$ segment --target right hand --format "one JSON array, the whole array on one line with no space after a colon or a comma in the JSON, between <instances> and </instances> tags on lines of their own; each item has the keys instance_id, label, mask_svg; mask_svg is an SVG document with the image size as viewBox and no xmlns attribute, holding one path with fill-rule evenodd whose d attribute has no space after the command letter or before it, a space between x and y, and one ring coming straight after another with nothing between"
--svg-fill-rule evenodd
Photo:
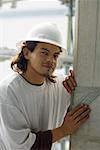
<instances>
[{"instance_id":1,"label":"right hand","mask_svg":"<svg viewBox=\"0 0 100 150\"><path fill-rule=\"evenodd\" d=\"M75 89L77 85L77 83L75 79L75 74L73 70L69 70L69 74L67 75L65 79L62 83L63 83L63 85L68 92L68 93L72 94L72 93Z\"/></svg>"},{"instance_id":2,"label":"right hand","mask_svg":"<svg viewBox=\"0 0 100 150\"><path fill-rule=\"evenodd\" d=\"M71 135L75 132L76 132L79 127L84 123L85 123L85 121L89 118L90 110L89 106L86 104L82 104L77 106L74 108L74 109L67 113L64 119L64 121L61 127L60 126L61 131L63 134L63 136L70 135Z\"/></svg>"}]
</instances>

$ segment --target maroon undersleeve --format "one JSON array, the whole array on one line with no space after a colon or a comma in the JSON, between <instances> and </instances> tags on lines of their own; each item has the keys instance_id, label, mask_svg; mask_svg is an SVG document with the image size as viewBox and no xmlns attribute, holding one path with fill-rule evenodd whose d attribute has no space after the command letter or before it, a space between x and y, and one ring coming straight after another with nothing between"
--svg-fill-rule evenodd
<instances>
[{"instance_id":1,"label":"maroon undersleeve","mask_svg":"<svg viewBox=\"0 0 100 150\"><path fill-rule=\"evenodd\" d=\"M40 132L36 133L36 138L35 142L32 147L31 150L51 150L52 142L52 134L51 130L47 130L49 131Z\"/></svg>"}]
</instances>

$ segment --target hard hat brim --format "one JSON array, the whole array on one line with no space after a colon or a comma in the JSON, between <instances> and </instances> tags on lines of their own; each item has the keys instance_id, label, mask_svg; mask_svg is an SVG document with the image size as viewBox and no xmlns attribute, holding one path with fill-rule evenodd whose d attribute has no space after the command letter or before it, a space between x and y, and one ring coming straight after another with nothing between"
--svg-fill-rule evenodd
<instances>
[{"instance_id":1,"label":"hard hat brim","mask_svg":"<svg viewBox=\"0 0 100 150\"><path fill-rule=\"evenodd\" d=\"M61 45L56 42L55 42L51 40L40 38L33 38L35 39L31 38L29 38L24 40L23 40L19 42L17 42L16 47L19 49L23 49L21 48L26 45L24 43L27 41L34 41L46 43L53 45L54 45L61 48L62 52L63 51L67 49L65 48Z\"/></svg>"}]
</instances>

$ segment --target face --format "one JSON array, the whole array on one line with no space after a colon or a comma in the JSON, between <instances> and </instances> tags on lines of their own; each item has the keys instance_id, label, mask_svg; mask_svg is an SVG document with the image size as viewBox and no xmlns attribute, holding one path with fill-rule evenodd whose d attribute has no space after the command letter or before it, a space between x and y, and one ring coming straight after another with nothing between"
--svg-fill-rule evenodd
<instances>
[{"instance_id":1,"label":"face","mask_svg":"<svg viewBox=\"0 0 100 150\"><path fill-rule=\"evenodd\" d=\"M38 43L38 44L35 48L33 52L30 52L29 50L28 59L28 70L30 70L30 71L34 76L34 73L38 75L47 77L48 76L52 75L52 74L54 71L56 67L58 56L59 58L60 52L60 48L54 45L49 44L45 43Z\"/></svg>"}]
</instances>

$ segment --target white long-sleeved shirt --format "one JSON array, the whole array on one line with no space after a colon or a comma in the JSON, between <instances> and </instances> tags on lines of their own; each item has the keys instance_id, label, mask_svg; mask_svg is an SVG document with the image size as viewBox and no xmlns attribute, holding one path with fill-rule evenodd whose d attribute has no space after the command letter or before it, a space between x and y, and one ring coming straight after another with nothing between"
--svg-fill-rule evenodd
<instances>
[{"instance_id":1,"label":"white long-sleeved shirt","mask_svg":"<svg viewBox=\"0 0 100 150\"><path fill-rule=\"evenodd\" d=\"M62 83L65 77L61 76L56 78L57 83L48 82L44 81L43 85L39 86L33 85L29 83L20 75L16 73L15 73L4 80L0 82L0 132L1 138L7 150L30 150L36 139L36 135L35 133L39 131L45 131L50 129L50 130L60 126L62 123L65 115L70 104L70 96L64 87Z\"/></svg>"}]
</instances>

